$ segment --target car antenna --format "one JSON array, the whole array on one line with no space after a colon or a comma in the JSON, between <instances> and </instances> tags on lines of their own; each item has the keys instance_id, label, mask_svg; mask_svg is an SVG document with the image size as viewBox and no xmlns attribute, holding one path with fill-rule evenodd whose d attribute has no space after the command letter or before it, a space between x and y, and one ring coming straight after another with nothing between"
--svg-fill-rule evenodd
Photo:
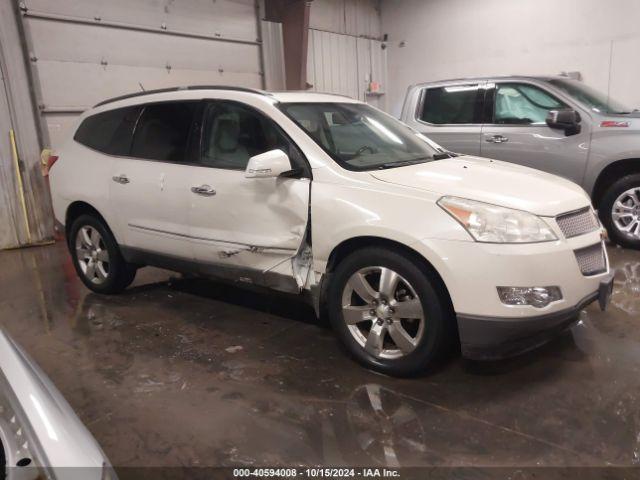
<instances>
[{"instance_id":1,"label":"car antenna","mask_svg":"<svg viewBox=\"0 0 640 480\"><path fill-rule=\"evenodd\" d=\"M139 83L140 89L144 92L146 91L144 87L140 81Z\"/></svg>"}]
</instances>

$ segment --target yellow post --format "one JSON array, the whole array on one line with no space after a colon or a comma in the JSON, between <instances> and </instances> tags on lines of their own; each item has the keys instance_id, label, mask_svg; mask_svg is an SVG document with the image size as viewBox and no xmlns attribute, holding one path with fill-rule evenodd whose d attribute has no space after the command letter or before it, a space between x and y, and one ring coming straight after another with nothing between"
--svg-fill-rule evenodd
<instances>
[{"instance_id":1,"label":"yellow post","mask_svg":"<svg viewBox=\"0 0 640 480\"><path fill-rule=\"evenodd\" d=\"M19 163L19 161L16 143L14 130L10 129L9 133L12 152L18 182L19 196L22 209L27 236L28 243L31 244L32 240L25 197L23 181Z\"/></svg>"}]
</instances>

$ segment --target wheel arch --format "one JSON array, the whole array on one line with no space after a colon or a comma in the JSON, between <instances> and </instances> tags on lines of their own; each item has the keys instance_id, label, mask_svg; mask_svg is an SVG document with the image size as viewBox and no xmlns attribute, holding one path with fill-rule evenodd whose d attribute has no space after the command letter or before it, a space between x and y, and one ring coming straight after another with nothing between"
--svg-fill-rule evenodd
<instances>
[{"instance_id":1,"label":"wheel arch","mask_svg":"<svg viewBox=\"0 0 640 480\"><path fill-rule=\"evenodd\" d=\"M105 226L117 241L116 237L105 218L94 206L84 201L73 201L67 208L65 215L65 222L64 227L67 240L69 242L69 235L71 226L78 217L85 214L91 215L97 217Z\"/></svg>"},{"instance_id":2,"label":"wheel arch","mask_svg":"<svg viewBox=\"0 0 640 480\"><path fill-rule=\"evenodd\" d=\"M325 316L327 304L326 297L327 287L330 281L332 273L337 265L352 252L358 249L369 247L377 247L389 249L399 252L411 258L427 272L431 279L435 281L435 286L442 295L453 317L455 324L455 314L452 300L446 284L444 280L438 271L431 262L416 250L407 245L397 241L382 237L372 236L358 236L344 240L333 248L329 256L325 273L322 278L322 282L320 288L318 312L321 316Z\"/></svg>"},{"instance_id":3,"label":"wheel arch","mask_svg":"<svg viewBox=\"0 0 640 480\"><path fill-rule=\"evenodd\" d=\"M612 183L626 175L640 173L640 158L628 158L614 161L607 165L599 174L594 184L592 191L592 204L598 209L607 189Z\"/></svg>"}]
</instances>

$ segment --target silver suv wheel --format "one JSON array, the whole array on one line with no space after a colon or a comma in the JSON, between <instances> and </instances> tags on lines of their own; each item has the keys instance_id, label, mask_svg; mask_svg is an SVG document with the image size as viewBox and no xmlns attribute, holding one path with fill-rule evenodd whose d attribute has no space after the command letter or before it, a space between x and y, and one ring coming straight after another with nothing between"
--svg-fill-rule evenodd
<instances>
[{"instance_id":1,"label":"silver suv wheel","mask_svg":"<svg viewBox=\"0 0 640 480\"><path fill-rule=\"evenodd\" d=\"M421 301L410 283L396 272L387 267L373 266L360 269L351 276L343 291L342 300L342 314L349 331L359 345L372 355L379 358L392 359L403 357L413 351L421 341L425 330L425 318Z\"/></svg>"},{"instance_id":2,"label":"silver suv wheel","mask_svg":"<svg viewBox=\"0 0 640 480\"><path fill-rule=\"evenodd\" d=\"M635 240L640 240L640 188L632 188L619 195L613 204L612 211L612 219L615 226L623 235Z\"/></svg>"},{"instance_id":3,"label":"silver suv wheel","mask_svg":"<svg viewBox=\"0 0 640 480\"><path fill-rule=\"evenodd\" d=\"M103 284L108 278L110 270L109 254L102 238L97 229L91 226L83 226L78 231L76 237L75 246L76 258L84 276L94 284L99 285Z\"/></svg>"}]
</instances>

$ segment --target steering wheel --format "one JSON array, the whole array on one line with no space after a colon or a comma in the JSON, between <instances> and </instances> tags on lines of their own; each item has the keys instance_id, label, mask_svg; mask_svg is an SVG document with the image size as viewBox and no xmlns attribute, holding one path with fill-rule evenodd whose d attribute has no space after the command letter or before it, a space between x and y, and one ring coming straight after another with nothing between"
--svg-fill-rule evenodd
<instances>
[{"instance_id":1,"label":"steering wheel","mask_svg":"<svg viewBox=\"0 0 640 480\"><path fill-rule=\"evenodd\" d=\"M373 147L366 145L361 147L356 151L355 155L356 157L361 155L366 151L368 150L371 154L375 154L377 152L376 151Z\"/></svg>"}]
</instances>

